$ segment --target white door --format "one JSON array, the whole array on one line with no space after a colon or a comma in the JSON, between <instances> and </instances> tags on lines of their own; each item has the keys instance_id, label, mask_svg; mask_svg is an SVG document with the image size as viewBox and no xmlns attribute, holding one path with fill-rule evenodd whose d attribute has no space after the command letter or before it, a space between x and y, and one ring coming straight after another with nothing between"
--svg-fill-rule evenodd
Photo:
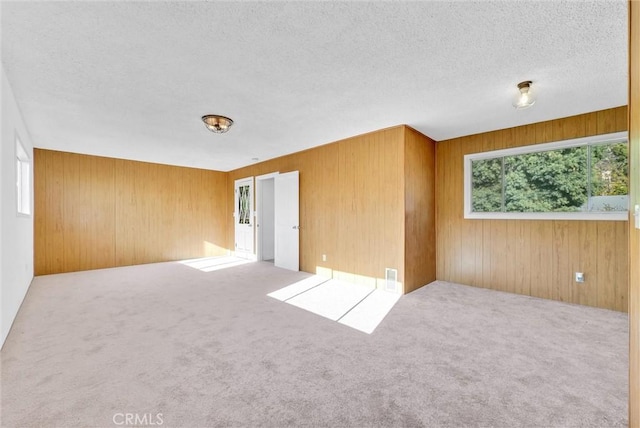
<instances>
[{"instance_id":1,"label":"white door","mask_svg":"<svg viewBox=\"0 0 640 428\"><path fill-rule=\"evenodd\" d=\"M275 237L275 257L274 262L275 266L297 271L299 270L299 171L294 171L288 173L276 175L274 179L274 189Z\"/></svg>"},{"instance_id":2,"label":"white door","mask_svg":"<svg viewBox=\"0 0 640 428\"><path fill-rule=\"evenodd\" d=\"M235 181L235 211L234 215L235 229L235 256L250 259L254 258L254 249L253 206L253 177Z\"/></svg>"}]
</instances>

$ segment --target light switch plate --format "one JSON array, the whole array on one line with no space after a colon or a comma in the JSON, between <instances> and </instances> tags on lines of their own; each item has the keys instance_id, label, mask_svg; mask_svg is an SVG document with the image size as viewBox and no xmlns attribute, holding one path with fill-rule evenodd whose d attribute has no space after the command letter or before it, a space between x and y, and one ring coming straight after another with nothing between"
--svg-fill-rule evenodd
<instances>
[{"instance_id":1,"label":"light switch plate","mask_svg":"<svg viewBox=\"0 0 640 428\"><path fill-rule=\"evenodd\" d=\"M636 229L640 229L640 204L636 204L634 207L634 221L635 227Z\"/></svg>"}]
</instances>

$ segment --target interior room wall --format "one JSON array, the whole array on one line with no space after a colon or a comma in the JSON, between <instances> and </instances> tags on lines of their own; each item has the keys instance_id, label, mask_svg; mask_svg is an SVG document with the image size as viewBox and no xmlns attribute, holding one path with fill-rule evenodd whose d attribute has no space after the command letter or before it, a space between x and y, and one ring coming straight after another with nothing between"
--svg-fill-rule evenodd
<instances>
[{"instance_id":1,"label":"interior room wall","mask_svg":"<svg viewBox=\"0 0 640 428\"><path fill-rule=\"evenodd\" d=\"M399 282L404 282L404 178L403 173L404 125L350 138L290 155L258 163L229 173L227 189L227 206L233 207L233 180L275 172L283 173L296 170L300 171L300 269L312 273L321 272L350 282L375 285L385 276L385 268L397 268ZM234 241L233 208L227 212L228 240L231 248ZM323 253L327 256L327 261L322 260Z\"/></svg>"},{"instance_id":2,"label":"interior room wall","mask_svg":"<svg viewBox=\"0 0 640 428\"><path fill-rule=\"evenodd\" d=\"M34 271L33 264L33 216L17 215L16 192L16 156L15 139L17 134L28 156L33 160L33 144L24 123L9 82L2 66L1 71L2 124L1 133L2 143L0 160L1 164L0 180L1 197L2 203L0 217L0 243L0 272L1 341L3 345L32 280ZM33 178L29 182L33 191Z\"/></svg>"},{"instance_id":3,"label":"interior room wall","mask_svg":"<svg viewBox=\"0 0 640 428\"><path fill-rule=\"evenodd\" d=\"M409 127L405 127L404 166L405 246L404 252L405 264L405 293L412 291L435 280L436 276L435 185L435 152L436 142Z\"/></svg>"},{"instance_id":4,"label":"interior room wall","mask_svg":"<svg viewBox=\"0 0 640 428\"><path fill-rule=\"evenodd\" d=\"M602 134L627 130L627 107L616 108L539 123L437 142L436 150L437 279L470 285L621 311L627 311L628 286L628 221L558 221L480 220L463 218L463 155L472 153ZM574 282L575 271L585 272L586 282L579 284Z\"/></svg>"},{"instance_id":5,"label":"interior room wall","mask_svg":"<svg viewBox=\"0 0 640 428\"><path fill-rule=\"evenodd\" d=\"M629 248L629 265L630 269L629 284L629 323L630 327L629 382L629 427L640 427L640 230L635 227L633 215L629 222L630 243ZM630 155L630 199L632 206L640 203L640 3L636 1L629 1L629 115Z\"/></svg>"},{"instance_id":6,"label":"interior room wall","mask_svg":"<svg viewBox=\"0 0 640 428\"><path fill-rule=\"evenodd\" d=\"M262 185L261 189L262 195L262 199L261 204L262 208L262 218L260 225L262 236L262 254L263 260L270 260L274 259L275 231L274 206L274 179L262 180Z\"/></svg>"},{"instance_id":7,"label":"interior room wall","mask_svg":"<svg viewBox=\"0 0 640 428\"><path fill-rule=\"evenodd\" d=\"M226 239L226 173L220 172L37 149L34 154L35 188L35 274L40 275L228 254Z\"/></svg>"}]
</instances>

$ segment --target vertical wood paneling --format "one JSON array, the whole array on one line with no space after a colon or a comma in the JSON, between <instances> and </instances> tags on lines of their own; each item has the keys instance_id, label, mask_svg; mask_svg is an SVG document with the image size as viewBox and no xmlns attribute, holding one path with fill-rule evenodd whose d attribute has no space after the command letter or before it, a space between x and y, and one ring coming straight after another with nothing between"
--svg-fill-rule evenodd
<instances>
[{"instance_id":1,"label":"vertical wood paneling","mask_svg":"<svg viewBox=\"0 0 640 428\"><path fill-rule=\"evenodd\" d=\"M64 157L63 164L63 171L64 193L62 220L63 224L64 236L63 271L68 272L79 271L81 264L81 250L83 250L82 241L84 217L84 210L87 205L86 194L80 190L81 182L79 171L80 156L71 154Z\"/></svg>"},{"instance_id":2,"label":"vertical wood paneling","mask_svg":"<svg viewBox=\"0 0 640 428\"><path fill-rule=\"evenodd\" d=\"M597 284L597 291L596 298L598 307L616 308L616 298L617 290L622 287L615 283L616 257L616 253L612 244L616 238L616 224L612 222L601 222L597 224L597 235L596 239L598 244L596 252Z\"/></svg>"},{"instance_id":3,"label":"vertical wood paneling","mask_svg":"<svg viewBox=\"0 0 640 428\"><path fill-rule=\"evenodd\" d=\"M598 237L598 224L595 222L580 222L578 226L578 233L576 237L575 247L572 252L573 272L579 271L584 267L596 266L596 274L597 276L598 250L598 240L592 237ZM598 286L599 282L596 277L594 282L593 278L586 278L585 283L578 287L574 287L575 296L571 299L580 304L591 306L598 306ZM614 225L624 224L624 222L615 222Z\"/></svg>"},{"instance_id":4,"label":"vertical wood paneling","mask_svg":"<svg viewBox=\"0 0 640 428\"><path fill-rule=\"evenodd\" d=\"M54 270L60 268L62 272L68 272L108 267L113 266L115 258L115 219L112 207L114 196L114 184L113 159L99 158L74 154L65 154L58 159L52 156L50 160L61 161L61 181L52 181L62 186L61 211L55 219L60 222L63 242L61 262ZM45 175L45 181L49 181Z\"/></svg>"},{"instance_id":5,"label":"vertical wood paneling","mask_svg":"<svg viewBox=\"0 0 640 428\"><path fill-rule=\"evenodd\" d=\"M479 223L482 229L482 242L483 264L480 268L482 271L482 276L481 281L478 285L484 288L490 287L490 284L493 284L492 271L492 259L497 257L493 255L492 244L492 232L491 227L492 225L491 220L483 220ZM459 282L458 276L455 271L451 271L449 277L451 281ZM448 242L444 245L450 245ZM501 261L497 260L495 261L499 263ZM439 279L442 278L437 274ZM462 221L458 221L457 225Z\"/></svg>"},{"instance_id":6,"label":"vertical wood paneling","mask_svg":"<svg viewBox=\"0 0 640 428\"><path fill-rule=\"evenodd\" d=\"M34 240L37 247L39 243L44 247L45 259L42 264L46 270L44 272L56 272L61 271L63 264L64 242L63 229L64 231L63 217L64 195L63 181L64 167L64 158L62 154L58 152L53 152L50 157L44 157L44 163L40 166L45 168L43 180L45 181L45 190L43 210L36 210L37 215L42 216L44 223L44 230L40 231L49 238L44 242L40 239L41 235L35 235ZM36 164L34 168L40 168Z\"/></svg>"},{"instance_id":7,"label":"vertical wood paneling","mask_svg":"<svg viewBox=\"0 0 640 428\"><path fill-rule=\"evenodd\" d=\"M277 171L281 173L298 170L300 175L300 269L314 274L320 268L330 269L335 276L355 283L374 284L384 277L385 267L397 268L400 282L404 282L404 166L403 145L404 126L400 126L350 138L301 152L258 163L228 173L227 200L233 201L233 184L236 179L249 176L257 176ZM230 210L226 215L228 243L234 243L234 225ZM322 254L327 254L327 262L322 262Z\"/></svg>"},{"instance_id":8,"label":"vertical wood paneling","mask_svg":"<svg viewBox=\"0 0 640 428\"><path fill-rule=\"evenodd\" d=\"M506 276L507 268L512 267L504 262L512 256L507 253L507 221L490 220L490 231L491 237L490 244L493 262L491 266L490 277L490 284L493 284L496 289L502 291L509 291L506 282ZM462 264L464 261L460 260Z\"/></svg>"},{"instance_id":9,"label":"vertical wood paneling","mask_svg":"<svg viewBox=\"0 0 640 428\"><path fill-rule=\"evenodd\" d=\"M587 136L626 130L626 106L572 117L453 139L437 143L436 175L437 191L436 203L437 221L437 278L482 287L618 310L625 310L627 279L628 265L625 247L627 240L627 222L592 221L468 220L463 219L463 158L465 154ZM574 271L584 271L586 280L584 284L574 283Z\"/></svg>"},{"instance_id":10,"label":"vertical wood paneling","mask_svg":"<svg viewBox=\"0 0 640 428\"><path fill-rule=\"evenodd\" d=\"M405 292L410 292L435 280L436 265L435 242L435 142L410 128L406 127L404 137L404 181L405 229L404 233L405 249Z\"/></svg>"},{"instance_id":11,"label":"vertical wood paneling","mask_svg":"<svg viewBox=\"0 0 640 428\"><path fill-rule=\"evenodd\" d=\"M452 242L458 243L456 250L453 254L450 254L451 258L449 265L451 270L459 272L462 270L463 263L462 254L464 245L462 233L463 231L453 225L458 223L458 215L462 206L461 201L454 197L449 200L450 205L449 208L453 214L452 219L453 220L450 224L450 233ZM456 190L452 193L457 194L458 190L463 188L463 181L462 177L455 177L449 184L450 188ZM459 163L461 162L461 157L459 156L462 152L462 146L457 146L454 151Z\"/></svg>"},{"instance_id":12,"label":"vertical wood paneling","mask_svg":"<svg viewBox=\"0 0 640 428\"><path fill-rule=\"evenodd\" d=\"M389 246L388 260L390 264L385 264L383 260L378 260L379 266L388 267L393 268L397 267L399 280L403 285L405 280L404 267L404 176L403 172L404 168L404 139L403 126L384 130L383 139L384 150L380 151L380 161L381 169L378 178L378 188L383 190L380 198L372 198L366 209L380 211L380 206L383 206L384 217L382 222L373 222L365 232L370 234L382 224L382 233L372 233L377 237L375 246L370 248L380 249ZM376 194L376 189L372 189L371 196ZM372 172L367 167L368 175Z\"/></svg>"},{"instance_id":13,"label":"vertical wood paneling","mask_svg":"<svg viewBox=\"0 0 640 428\"><path fill-rule=\"evenodd\" d=\"M629 274L628 306L630 326L630 350L629 359L630 369L629 376L630 380L629 401L629 427L640 428L640 230L636 229L632 220L628 224L629 250L628 262ZM629 112L630 154L630 199L632 206L640 203L640 3L636 1L629 1Z\"/></svg>"},{"instance_id":14,"label":"vertical wood paneling","mask_svg":"<svg viewBox=\"0 0 640 428\"><path fill-rule=\"evenodd\" d=\"M435 205L436 225L436 272L441 272L443 275L448 276L448 270L445 263L447 256L446 251L451 247L440 244L449 237L446 223L449 218L446 208L446 202L448 194L444 186L440 185L435 188L435 198L443 203ZM435 151L436 149L435 163L436 175L437 177L446 166L440 160L451 157L449 150L456 145L442 145L436 144Z\"/></svg>"},{"instance_id":15,"label":"vertical wood paneling","mask_svg":"<svg viewBox=\"0 0 640 428\"><path fill-rule=\"evenodd\" d=\"M520 244L520 231L519 222L511 221L505 223L506 231L505 237L510 238L505 240L505 246L506 254L513 254L514 266L511 268L506 269L505 282L505 286L504 291L514 293L516 289L518 273L517 265L519 260L518 255L518 248Z\"/></svg>"},{"instance_id":16,"label":"vertical wood paneling","mask_svg":"<svg viewBox=\"0 0 640 428\"><path fill-rule=\"evenodd\" d=\"M46 212L47 208L46 187L46 157L42 155L42 151L34 150L33 156L34 174L34 240L39 236L46 234L46 217L40 213ZM45 271L46 267L46 253L44 245L34 245L34 272L36 273Z\"/></svg>"},{"instance_id":17,"label":"vertical wood paneling","mask_svg":"<svg viewBox=\"0 0 640 428\"><path fill-rule=\"evenodd\" d=\"M117 249L116 266L123 266L144 263L144 260L154 261L151 254L147 254L147 248L150 253L156 244L154 236L149 236L150 224L153 220L148 210L148 200L156 197L147 189L147 182L152 182L156 178L151 175L150 165L146 163L138 165L117 159L115 167L116 185L116 198L114 202L114 207L116 214L116 222L119 226L116 230L116 245ZM147 236L148 240L144 242L133 237L141 235Z\"/></svg>"},{"instance_id":18,"label":"vertical wood paneling","mask_svg":"<svg viewBox=\"0 0 640 428\"><path fill-rule=\"evenodd\" d=\"M336 265L341 233L340 224L340 218L336 215L324 215L325 212L339 205L341 196L338 190L342 185L339 178L340 165L337 161L340 150L338 144L329 144L314 152L315 156L311 161L318 166L309 173L307 188L310 200L305 218L307 222L314 221L318 226L309 233L304 232L308 243L307 250L309 254L302 254L301 261L301 269L310 272L316 272L316 266L328 268ZM322 261L322 254L326 254L328 258L326 262ZM324 185L318 185L319 181Z\"/></svg>"},{"instance_id":19,"label":"vertical wood paneling","mask_svg":"<svg viewBox=\"0 0 640 428\"><path fill-rule=\"evenodd\" d=\"M553 299L554 291L554 283L552 274L553 252L551 248L553 240L553 222L530 221L531 227L530 256L530 266L531 274L530 295L536 297L549 299Z\"/></svg>"},{"instance_id":20,"label":"vertical wood paneling","mask_svg":"<svg viewBox=\"0 0 640 428\"><path fill-rule=\"evenodd\" d=\"M512 276L513 280L513 292L520 294L531 295L531 256L530 252L531 240L531 221L523 221L521 222L513 222L516 226L516 232L517 240L515 241L515 256L516 258L515 269L509 269L508 272L515 272Z\"/></svg>"},{"instance_id":21,"label":"vertical wood paneling","mask_svg":"<svg viewBox=\"0 0 640 428\"><path fill-rule=\"evenodd\" d=\"M567 302L571 302L571 287L573 280L572 276L571 263L573 250L571 237L572 231L572 226L570 221L553 221L553 245L552 250L554 255L552 271L552 280L553 286L551 299Z\"/></svg>"},{"instance_id":22,"label":"vertical wood paneling","mask_svg":"<svg viewBox=\"0 0 640 428\"><path fill-rule=\"evenodd\" d=\"M474 254L473 281L468 284L475 286L482 286L483 282L483 266L485 262L485 254L483 250L483 239L484 229L481 221L468 222L467 231L469 235L473 234L475 240L474 245L475 249ZM471 228L471 233L468 232Z\"/></svg>"},{"instance_id":23,"label":"vertical wood paneling","mask_svg":"<svg viewBox=\"0 0 640 428\"><path fill-rule=\"evenodd\" d=\"M226 199L226 173L43 150L36 150L35 160L36 192L35 225L36 275L112 267L222 254L226 253L226 224L224 220Z\"/></svg>"},{"instance_id":24,"label":"vertical wood paneling","mask_svg":"<svg viewBox=\"0 0 640 428\"><path fill-rule=\"evenodd\" d=\"M337 208L337 212L343 213L339 218L339 230L342 232L347 225L352 225L356 229L354 234L349 234L349 239L341 233L341 237L338 242L338 258L333 262L334 270L339 272L340 278L350 282L355 280L354 274L356 273L356 261L358 258L358 242L361 238L358 231L358 226L366 219L362 216L359 220L356 204L357 186L357 176L352 165L357 165L360 153L357 147L361 140L350 141L338 143L340 147L338 161L338 165L340 188L339 195L340 199ZM377 170L384 166L376 162L372 165L378 165ZM383 223L380 228L381 234L383 229ZM380 212L384 210L381 206ZM358 235L358 239L353 238Z\"/></svg>"},{"instance_id":25,"label":"vertical wood paneling","mask_svg":"<svg viewBox=\"0 0 640 428\"><path fill-rule=\"evenodd\" d=\"M90 176L90 199L87 204L94 209L87 210L88 217L90 215L92 225L85 236L90 246L88 250L89 257L83 265L82 269L106 268L114 266L116 257L115 238L115 210L111 201L115 200L115 193L114 160L90 156L85 164L85 170Z\"/></svg>"}]
</instances>

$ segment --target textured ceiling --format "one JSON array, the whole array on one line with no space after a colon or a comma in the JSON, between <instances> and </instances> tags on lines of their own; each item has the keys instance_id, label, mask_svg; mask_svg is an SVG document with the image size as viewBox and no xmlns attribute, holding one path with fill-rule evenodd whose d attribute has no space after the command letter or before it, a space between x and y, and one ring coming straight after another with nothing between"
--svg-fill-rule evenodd
<instances>
[{"instance_id":1,"label":"textured ceiling","mask_svg":"<svg viewBox=\"0 0 640 428\"><path fill-rule=\"evenodd\" d=\"M2 62L36 147L226 171L263 160L389 126L407 124L437 140L561 117L627 104L627 19L626 0L609 1L381 2L2 2ZM516 111L511 105L517 82L533 79L539 100L530 110ZM237 122L227 134L217 135L206 130L199 118L208 113L227 115Z\"/></svg>"}]
</instances>

